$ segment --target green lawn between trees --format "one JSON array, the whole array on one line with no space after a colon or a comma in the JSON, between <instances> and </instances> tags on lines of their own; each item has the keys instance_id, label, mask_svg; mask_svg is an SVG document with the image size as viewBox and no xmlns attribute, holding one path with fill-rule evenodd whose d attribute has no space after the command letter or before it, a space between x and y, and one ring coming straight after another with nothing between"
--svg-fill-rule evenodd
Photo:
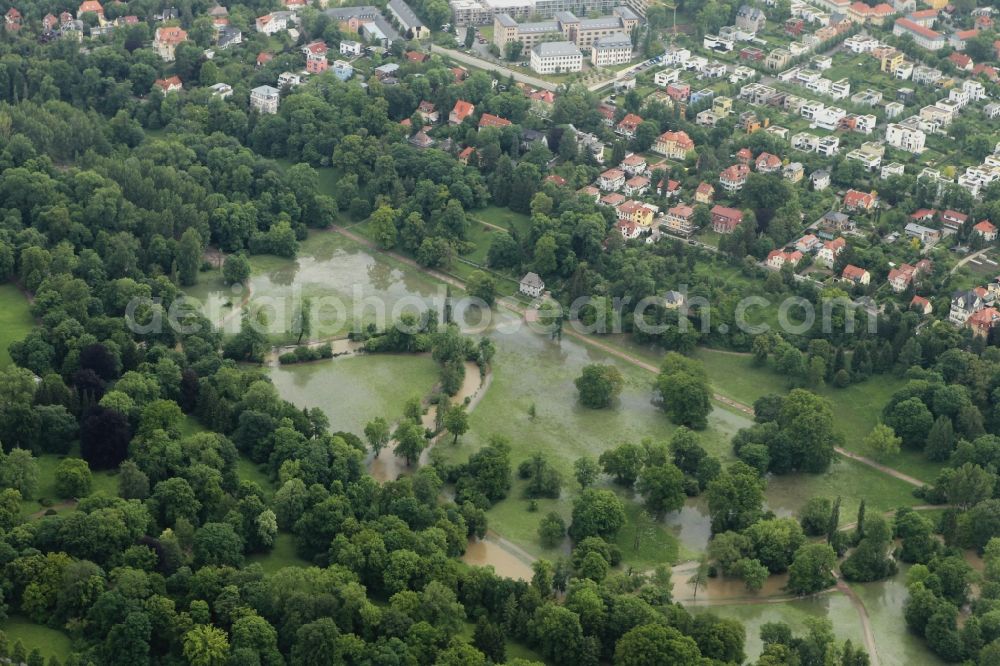
<instances>
[{"instance_id":1,"label":"green lawn between trees","mask_svg":"<svg viewBox=\"0 0 1000 666\"><path fill-rule=\"evenodd\" d=\"M5 368L11 364L11 360L8 350L10 344L25 337L33 325L33 320L30 313L28 301L20 290L14 284L0 284L0 368Z\"/></svg>"}]
</instances>

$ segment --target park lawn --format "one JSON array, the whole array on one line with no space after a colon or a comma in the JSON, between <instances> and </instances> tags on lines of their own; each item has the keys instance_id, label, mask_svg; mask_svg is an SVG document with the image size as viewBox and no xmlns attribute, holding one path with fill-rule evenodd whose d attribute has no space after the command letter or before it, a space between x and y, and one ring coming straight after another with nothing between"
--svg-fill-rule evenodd
<instances>
[{"instance_id":1,"label":"park lawn","mask_svg":"<svg viewBox=\"0 0 1000 666\"><path fill-rule=\"evenodd\" d=\"M38 484L34 499L29 501L22 501L22 512L26 515L46 510L50 506L64 500L57 496L55 474L59 463L66 457L79 458L79 451L74 447L69 456L63 456L52 454L44 454L35 458L39 468L39 475ZM111 496L117 496L117 470L112 470L92 471L92 479L91 494L100 493Z\"/></svg>"},{"instance_id":2,"label":"park lawn","mask_svg":"<svg viewBox=\"0 0 1000 666\"><path fill-rule=\"evenodd\" d=\"M240 454L237 463L237 474L240 480L250 481L256 483L264 491L265 495L270 496L275 489L274 485L267 473L263 470L263 466L255 463L243 454Z\"/></svg>"},{"instance_id":3,"label":"park lawn","mask_svg":"<svg viewBox=\"0 0 1000 666\"><path fill-rule=\"evenodd\" d=\"M181 424L180 429L182 437L186 437L206 431L206 429L193 415L185 415L184 419Z\"/></svg>"},{"instance_id":4,"label":"park lawn","mask_svg":"<svg viewBox=\"0 0 1000 666\"><path fill-rule=\"evenodd\" d=\"M544 659L539 653L522 643L507 638L505 639L506 653L506 659L508 662L513 659L521 659L534 662L544 663ZM457 636L472 644L476 623L467 618Z\"/></svg>"},{"instance_id":5,"label":"park lawn","mask_svg":"<svg viewBox=\"0 0 1000 666\"><path fill-rule=\"evenodd\" d=\"M317 171L320 194L333 195L333 188L340 177L342 175L338 169L328 166L321 166L313 168ZM273 160L283 174L298 162L285 158L279 158Z\"/></svg>"},{"instance_id":6,"label":"park lawn","mask_svg":"<svg viewBox=\"0 0 1000 666\"><path fill-rule=\"evenodd\" d=\"M248 564L259 564L266 574L272 574L285 567L308 567L313 565L296 554L295 537L291 534L282 532L277 535L273 548L269 552L250 555L247 559Z\"/></svg>"},{"instance_id":7,"label":"park lawn","mask_svg":"<svg viewBox=\"0 0 1000 666\"><path fill-rule=\"evenodd\" d=\"M481 221L508 229L515 229L522 234L527 234L530 229L530 216L510 210L510 209L497 206L489 206L482 209L469 212L470 216Z\"/></svg>"},{"instance_id":8,"label":"park lawn","mask_svg":"<svg viewBox=\"0 0 1000 666\"><path fill-rule=\"evenodd\" d=\"M9 642L9 647L13 648L16 642L20 640L29 655L34 648L38 649L46 660L55 657L65 664L71 653L71 638L64 633L36 623L21 615L12 615L0 623L0 629L6 636Z\"/></svg>"},{"instance_id":9,"label":"park lawn","mask_svg":"<svg viewBox=\"0 0 1000 666\"><path fill-rule=\"evenodd\" d=\"M0 284L0 369L9 366L12 362L8 349L10 344L24 338L28 333L34 324L29 308L29 303L21 291L14 284Z\"/></svg>"}]
</instances>

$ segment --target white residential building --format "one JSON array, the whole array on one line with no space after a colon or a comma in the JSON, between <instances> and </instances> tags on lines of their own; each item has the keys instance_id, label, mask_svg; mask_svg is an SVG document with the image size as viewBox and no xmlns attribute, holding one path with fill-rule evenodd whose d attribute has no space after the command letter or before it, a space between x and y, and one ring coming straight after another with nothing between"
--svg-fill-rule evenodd
<instances>
[{"instance_id":1,"label":"white residential building","mask_svg":"<svg viewBox=\"0 0 1000 666\"><path fill-rule=\"evenodd\" d=\"M363 53L364 47L360 42L351 40L345 40L340 42L339 48L340 54L344 55L359 56Z\"/></svg>"},{"instance_id":2,"label":"white residential building","mask_svg":"<svg viewBox=\"0 0 1000 666\"><path fill-rule=\"evenodd\" d=\"M537 73L546 74L573 72L579 72L582 68L582 51L572 42L544 42L536 45L531 49L530 62L531 69Z\"/></svg>"},{"instance_id":3,"label":"white residential building","mask_svg":"<svg viewBox=\"0 0 1000 666\"><path fill-rule=\"evenodd\" d=\"M591 61L594 66L611 66L628 63L632 56L632 42L630 37L621 32L602 37L594 42L591 51Z\"/></svg>"},{"instance_id":4,"label":"white residential building","mask_svg":"<svg viewBox=\"0 0 1000 666\"><path fill-rule=\"evenodd\" d=\"M280 99L280 91L276 88L267 85L263 85L251 90L250 99L250 106L262 114L277 114Z\"/></svg>"},{"instance_id":5,"label":"white residential building","mask_svg":"<svg viewBox=\"0 0 1000 666\"><path fill-rule=\"evenodd\" d=\"M908 127L902 124L896 123L890 123L886 128L886 140L889 145L901 150L916 154L922 153L925 147L926 136L924 132L919 129Z\"/></svg>"}]
</instances>

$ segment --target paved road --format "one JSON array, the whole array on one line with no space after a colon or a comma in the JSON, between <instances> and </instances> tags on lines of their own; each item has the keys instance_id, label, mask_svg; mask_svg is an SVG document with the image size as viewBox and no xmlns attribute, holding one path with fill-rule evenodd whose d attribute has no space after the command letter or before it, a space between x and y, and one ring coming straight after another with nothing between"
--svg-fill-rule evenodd
<instances>
[{"instance_id":1,"label":"paved road","mask_svg":"<svg viewBox=\"0 0 1000 666\"><path fill-rule=\"evenodd\" d=\"M437 52L442 53L462 63L488 71L495 71L504 76L512 76L514 80L536 87L556 92L559 86L551 82L514 70L505 67L497 63L485 60L478 57L469 55L464 52L435 45L431 45L431 52Z\"/></svg>"}]
</instances>

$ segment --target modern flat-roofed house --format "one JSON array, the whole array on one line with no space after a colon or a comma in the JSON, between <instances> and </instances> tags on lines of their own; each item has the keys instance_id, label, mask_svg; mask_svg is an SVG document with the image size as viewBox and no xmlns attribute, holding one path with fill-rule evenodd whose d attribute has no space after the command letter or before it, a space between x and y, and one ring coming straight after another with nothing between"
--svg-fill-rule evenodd
<instances>
[{"instance_id":1,"label":"modern flat-roofed house","mask_svg":"<svg viewBox=\"0 0 1000 666\"><path fill-rule=\"evenodd\" d=\"M339 50L341 55L359 56L363 53L364 47L360 42L352 40L342 40L339 46Z\"/></svg>"},{"instance_id":2,"label":"modern flat-roofed house","mask_svg":"<svg viewBox=\"0 0 1000 666\"><path fill-rule=\"evenodd\" d=\"M519 292L533 298L540 297L545 288L545 284L538 274L530 272L522 277L519 284Z\"/></svg>"}]
</instances>

